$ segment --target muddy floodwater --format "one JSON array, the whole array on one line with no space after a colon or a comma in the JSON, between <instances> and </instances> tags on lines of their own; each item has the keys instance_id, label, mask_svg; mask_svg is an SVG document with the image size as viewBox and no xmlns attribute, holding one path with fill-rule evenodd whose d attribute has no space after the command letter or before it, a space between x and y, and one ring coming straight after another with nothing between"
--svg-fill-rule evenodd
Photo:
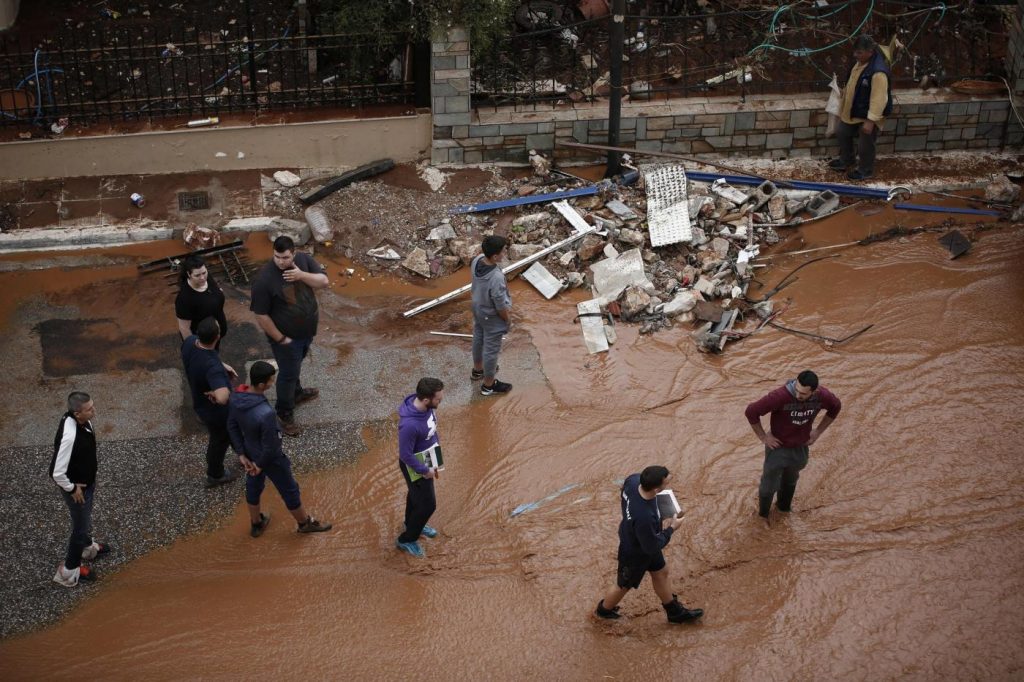
<instances>
[{"instance_id":1,"label":"muddy floodwater","mask_svg":"<svg viewBox=\"0 0 1024 682\"><path fill-rule=\"evenodd\" d=\"M712 357L697 352L685 324L649 337L624 324L610 353L587 356L574 316L577 291L546 302L522 280L512 284L516 315L504 377L516 386L506 397L450 400L438 410L447 468L437 485L439 538L425 541L428 558L415 561L392 548L402 517L404 486L396 468L395 424L378 421L365 429L369 451L350 464L301 479L306 504L334 523L333 532L308 537L295 534L279 499L269 488L264 499L274 518L266 536L252 541L241 503L225 528L183 539L124 567L58 625L0 643L0 669L5 679L406 679L599 680L1021 679L1024 674L1024 320L1024 232L1018 227L979 232L970 254L953 261L931 233L836 251L839 257L810 265L774 300L791 302L779 323L837 338L872 323L870 332L835 348L768 328ZM665 464L688 515L666 551L673 589L684 603L707 612L698 625L669 626L648 581L624 599L620 621L599 623L590 613L614 579L619 480L653 462ZM808 367L844 402L841 416L812 450L790 514L765 527L755 510L762 451L742 415L745 405ZM427 336L469 305L461 300L405 321L398 315L375 328L340 325L347 346L358 347L466 344L467 362L441 377L451 385L469 381L468 341ZM789 248L807 248L859 239L888 218L848 213L844 220L806 228ZM379 300L397 312L423 300L424 293L395 286ZM768 289L809 256L784 257L759 275ZM410 365L402 396L421 374ZM532 501L539 505L513 518L510 511ZM356 284L327 296L358 294Z\"/></svg>"}]
</instances>

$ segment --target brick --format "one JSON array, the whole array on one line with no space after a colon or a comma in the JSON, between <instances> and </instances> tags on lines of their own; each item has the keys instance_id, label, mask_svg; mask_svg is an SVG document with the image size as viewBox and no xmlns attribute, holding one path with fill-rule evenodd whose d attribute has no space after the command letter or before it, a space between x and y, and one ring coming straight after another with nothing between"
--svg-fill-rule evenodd
<instances>
[{"instance_id":1,"label":"brick","mask_svg":"<svg viewBox=\"0 0 1024 682\"><path fill-rule=\"evenodd\" d=\"M968 115L956 115L950 114L947 119L947 123L950 125L961 125L967 123L971 123L976 122L976 117Z\"/></svg>"},{"instance_id":2,"label":"brick","mask_svg":"<svg viewBox=\"0 0 1024 682\"><path fill-rule=\"evenodd\" d=\"M798 149L806 149L815 147L817 143L816 139L804 139L802 140L795 140L793 143L793 148Z\"/></svg>"},{"instance_id":3,"label":"brick","mask_svg":"<svg viewBox=\"0 0 1024 682\"><path fill-rule=\"evenodd\" d=\"M994 110L985 112L986 122L1001 123L1007 120L1009 116L1009 111L1004 109L1000 111Z\"/></svg>"},{"instance_id":4,"label":"brick","mask_svg":"<svg viewBox=\"0 0 1024 682\"><path fill-rule=\"evenodd\" d=\"M434 97L442 97L463 94L455 88L447 81L436 82L431 85L431 95Z\"/></svg>"},{"instance_id":5,"label":"brick","mask_svg":"<svg viewBox=\"0 0 1024 682\"><path fill-rule=\"evenodd\" d=\"M451 70L456 68L456 56L440 55L433 55L431 61L431 66L433 71L444 70Z\"/></svg>"},{"instance_id":6,"label":"brick","mask_svg":"<svg viewBox=\"0 0 1024 682\"><path fill-rule=\"evenodd\" d=\"M573 136L578 142L587 143L589 139L589 129L586 121L575 121L573 124Z\"/></svg>"},{"instance_id":7,"label":"brick","mask_svg":"<svg viewBox=\"0 0 1024 682\"><path fill-rule=\"evenodd\" d=\"M798 149L800 148L791 150L790 156L793 158L809 158L812 156L811 149L808 148L804 149Z\"/></svg>"},{"instance_id":8,"label":"brick","mask_svg":"<svg viewBox=\"0 0 1024 682\"><path fill-rule=\"evenodd\" d=\"M968 114L968 103L950 103L947 110L948 114L952 116L960 116Z\"/></svg>"},{"instance_id":9,"label":"brick","mask_svg":"<svg viewBox=\"0 0 1024 682\"><path fill-rule=\"evenodd\" d=\"M705 137L720 135L718 127L705 127L701 129L701 136Z\"/></svg>"},{"instance_id":10,"label":"brick","mask_svg":"<svg viewBox=\"0 0 1024 682\"><path fill-rule=\"evenodd\" d=\"M660 130L652 130L647 132L643 139L652 140L659 140L665 137L665 133L668 131Z\"/></svg>"},{"instance_id":11,"label":"brick","mask_svg":"<svg viewBox=\"0 0 1024 682\"><path fill-rule=\"evenodd\" d=\"M537 123L513 123L511 124L500 124L500 134L505 135L525 135L537 133Z\"/></svg>"},{"instance_id":12,"label":"brick","mask_svg":"<svg viewBox=\"0 0 1024 682\"><path fill-rule=\"evenodd\" d=\"M817 132L816 128L810 127L802 127L794 130L793 133L794 140L805 140L817 138Z\"/></svg>"},{"instance_id":13,"label":"brick","mask_svg":"<svg viewBox=\"0 0 1024 682\"><path fill-rule=\"evenodd\" d=\"M500 125L470 125L468 133L470 136L475 137L494 136L500 134Z\"/></svg>"},{"instance_id":14,"label":"brick","mask_svg":"<svg viewBox=\"0 0 1024 682\"><path fill-rule=\"evenodd\" d=\"M765 144L767 137L765 134L751 134L747 136L747 141L748 145L753 146L762 146Z\"/></svg>"},{"instance_id":15,"label":"brick","mask_svg":"<svg viewBox=\"0 0 1024 682\"><path fill-rule=\"evenodd\" d=\"M933 117L929 116L925 117L918 117L906 119L907 126L912 127L929 127L933 125Z\"/></svg>"},{"instance_id":16,"label":"brick","mask_svg":"<svg viewBox=\"0 0 1024 682\"><path fill-rule=\"evenodd\" d=\"M453 136L453 128L450 126L434 126L433 129L432 139L436 140L445 139L451 139Z\"/></svg>"},{"instance_id":17,"label":"brick","mask_svg":"<svg viewBox=\"0 0 1024 682\"><path fill-rule=\"evenodd\" d=\"M724 135L732 135L735 131L735 121L736 119L735 114L727 114L721 128L721 133Z\"/></svg>"},{"instance_id":18,"label":"brick","mask_svg":"<svg viewBox=\"0 0 1024 682\"><path fill-rule=\"evenodd\" d=\"M981 111L1006 110L1007 105L1005 101L987 101L981 103Z\"/></svg>"},{"instance_id":19,"label":"brick","mask_svg":"<svg viewBox=\"0 0 1024 682\"><path fill-rule=\"evenodd\" d=\"M641 150L650 151L662 151L662 143L659 141L649 140L647 141L640 141L635 145L637 149Z\"/></svg>"},{"instance_id":20,"label":"brick","mask_svg":"<svg viewBox=\"0 0 1024 682\"><path fill-rule=\"evenodd\" d=\"M940 150L944 149L943 142L927 142L926 145L925 150L930 151Z\"/></svg>"},{"instance_id":21,"label":"brick","mask_svg":"<svg viewBox=\"0 0 1024 682\"><path fill-rule=\"evenodd\" d=\"M607 131L608 129L609 121L606 119L597 119L588 121L588 126L589 130L594 131Z\"/></svg>"},{"instance_id":22,"label":"brick","mask_svg":"<svg viewBox=\"0 0 1024 682\"><path fill-rule=\"evenodd\" d=\"M948 117L948 113L944 111L934 112L934 115L932 117L933 121L933 125L939 126L946 125Z\"/></svg>"},{"instance_id":23,"label":"brick","mask_svg":"<svg viewBox=\"0 0 1024 682\"><path fill-rule=\"evenodd\" d=\"M758 124L765 122L784 122L788 124L789 120L790 112L766 111L759 112L756 112L756 120Z\"/></svg>"},{"instance_id":24,"label":"brick","mask_svg":"<svg viewBox=\"0 0 1024 682\"><path fill-rule=\"evenodd\" d=\"M928 138L924 135L917 135L915 136L906 136L898 138L895 143L895 151L920 151L926 149Z\"/></svg>"},{"instance_id":25,"label":"brick","mask_svg":"<svg viewBox=\"0 0 1024 682\"><path fill-rule=\"evenodd\" d=\"M739 148L747 146L747 135L736 135L731 138L731 146Z\"/></svg>"},{"instance_id":26,"label":"brick","mask_svg":"<svg viewBox=\"0 0 1024 682\"><path fill-rule=\"evenodd\" d=\"M432 97L432 114L442 114L446 113L445 103L446 97Z\"/></svg>"},{"instance_id":27,"label":"brick","mask_svg":"<svg viewBox=\"0 0 1024 682\"><path fill-rule=\"evenodd\" d=\"M455 63L454 68L459 69L470 69L470 57L467 53L467 55L459 55L455 57Z\"/></svg>"},{"instance_id":28,"label":"brick","mask_svg":"<svg viewBox=\"0 0 1024 682\"><path fill-rule=\"evenodd\" d=\"M687 128L683 129L676 129L676 131L668 131L671 132L678 132L680 137L689 138L696 138L700 136L700 129L696 128Z\"/></svg>"},{"instance_id":29,"label":"brick","mask_svg":"<svg viewBox=\"0 0 1024 682\"><path fill-rule=\"evenodd\" d=\"M775 133L768 135L765 145L767 149L787 148L791 146L793 141L793 133Z\"/></svg>"},{"instance_id":30,"label":"brick","mask_svg":"<svg viewBox=\"0 0 1024 682\"><path fill-rule=\"evenodd\" d=\"M686 126L694 124L695 115L690 114L688 115L678 115L674 117L674 125L679 126Z\"/></svg>"},{"instance_id":31,"label":"brick","mask_svg":"<svg viewBox=\"0 0 1024 682\"><path fill-rule=\"evenodd\" d=\"M973 140L976 136L976 127L967 127L962 129L960 139L965 140Z\"/></svg>"},{"instance_id":32,"label":"brick","mask_svg":"<svg viewBox=\"0 0 1024 682\"><path fill-rule=\"evenodd\" d=\"M694 124L722 124L725 119L725 114L701 114L694 116Z\"/></svg>"},{"instance_id":33,"label":"brick","mask_svg":"<svg viewBox=\"0 0 1024 682\"><path fill-rule=\"evenodd\" d=\"M689 141L675 141L677 142L665 143L663 146L663 151L674 153L689 153L692 151L700 151L693 146L697 143L692 143Z\"/></svg>"},{"instance_id":34,"label":"brick","mask_svg":"<svg viewBox=\"0 0 1024 682\"><path fill-rule=\"evenodd\" d=\"M929 130L927 134L927 141L941 141L944 137L944 129L940 128L934 128Z\"/></svg>"},{"instance_id":35,"label":"brick","mask_svg":"<svg viewBox=\"0 0 1024 682\"><path fill-rule=\"evenodd\" d=\"M460 163L460 164L464 162L464 150L460 147L449 149L449 162L452 163Z\"/></svg>"},{"instance_id":36,"label":"brick","mask_svg":"<svg viewBox=\"0 0 1024 682\"><path fill-rule=\"evenodd\" d=\"M735 131L753 130L755 128L756 116L754 112L743 112L735 114Z\"/></svg>"},{"instance_id":37,"label":"brick","mask_svg":"<svg viewBox=\"0 0 1024 682\"><path fill-rule=\"evenodd\" d=\"M636 125L635 127L637 139L645 139L647 136L647 117L640 117L636 119Z\"/></svg>"},{"instance_id":38,"label":"brick","mask_svg":"<svg viewBox=\"0 0 1024 682\"><path fill-rule=\"evenodd\" d=\"M807 127L810 123L810 111L804 110L799 111L794 111L790 113L790 119L789 117L790 126L794 128Z\"/></svg>"},{"instance_id":39,"label":"brick","mask_svg":"<svg viewBox=\"0 0 1024 682\"><path fill-rule=\"evenodd\" d=\"M488 146L497 145L501 145L504 141L504 137L500 136L494 136L490 137L483 137L483 144Z\"/></svg>"},{"instance_id":40,"label":"brick","mask_svg":"<svg viewBox=\"0 0 1024 682\"><path fill-rule=\"evenodd\" d=\"M981 102L970 102L967 106L967 115L976 115L980 112L981 108Z\"/></svg>"},{"instance_id":41,"label":"brick","mask_svg":"<svg viewBox=\"0 0 1024 682\"><path fill-rule=\"evenodd\" d=\"M482 151L472 151L466 150L464 153L464 163L469 164L478 164L483 162L483 155Z\"/></svg>"},{"instance_id":42,"label":"brick","mask_svg":"<svg viewBox=\"0 0 1024 682\"><path fill-rule=\"evenodd\" d=\"M705 137L705 141L717 150L718 149L726 149L730 146L731 140L731 136L712 136L710 137Z\"/></svg>"},{"instance_id":43,"label":"brick","mask_svg":"<svg viewBox=\"0 0 1024 682\"><path fill-rule=\"evenodd\" d=\"M438 81L453 79L470 78L471 76L469 69L443 69L433 71L433 80Z\"/></svg>"},{"instance_id":44,"label":"brick","mask_svg":"<svg viewBox=\"0 0 1024 682\"><path fill-rule=\"evenodd\" d=\"M764 131L779 130L789 130L789 125L788 121L759 121L756 127L756 130Z\"/></svg>"}]
</instances>

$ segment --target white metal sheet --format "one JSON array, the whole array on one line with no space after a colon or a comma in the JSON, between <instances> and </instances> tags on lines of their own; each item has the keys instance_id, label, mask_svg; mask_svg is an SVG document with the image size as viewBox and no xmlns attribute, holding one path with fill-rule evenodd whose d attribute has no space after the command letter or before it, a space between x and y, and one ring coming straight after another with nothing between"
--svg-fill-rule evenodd
<instances>
[{"instance_id":1,"label":"white metal sheet","mask_svg":"<svg viewBox=\"0 0 1024 682\"><path fill-rule=\"evenodd\" d=\"M587 315L579 317L579 322L581 327L585 343L590 354L608 351L609 347L607 337L604 330L603 318L597 315ZM578 303L577 308L579 314L590 313L600 313L601 309L599 300L594 299Z\"/></svg>"},{"instance_id":2,"label":"white metal sheet","mask_svg":"<svg viewBox=\"0 0 1024 682\"><path fill-rule=\"evenodd\" d=\"M682 166L658 166L644 172L647 200L647 215L651 244L654 247L688 241L692 238L685 170Z\"/></svg>"}]
</instances>

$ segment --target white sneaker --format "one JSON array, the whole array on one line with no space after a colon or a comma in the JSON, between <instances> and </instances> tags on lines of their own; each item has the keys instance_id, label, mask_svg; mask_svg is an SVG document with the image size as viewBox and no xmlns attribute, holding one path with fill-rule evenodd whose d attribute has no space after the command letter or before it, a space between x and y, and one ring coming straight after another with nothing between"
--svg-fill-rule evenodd
<instances>
[{"instance_id":1,"label":"white sneaker","mask_svg":"<svg viewBox=\"0 0 1024 682\"><path fill-rule=\"evenodd\" d=\"M94 542L82 550L82 559L90 561L96 558L100 547L99 543Z\"/></svg>"},{"instance_id":2,"label":"white sneaker","mask_svg":"<svg viewBox=\"0 0 1024 682\"><path fill-rule=\"evenodd\" d=\"M53 578L53 581L65 587L69 588L76 587L79 581L80 572L79 568L69 571L64 567L63 562L58 566L57 571Z\"/></svg>"}]
</instances>

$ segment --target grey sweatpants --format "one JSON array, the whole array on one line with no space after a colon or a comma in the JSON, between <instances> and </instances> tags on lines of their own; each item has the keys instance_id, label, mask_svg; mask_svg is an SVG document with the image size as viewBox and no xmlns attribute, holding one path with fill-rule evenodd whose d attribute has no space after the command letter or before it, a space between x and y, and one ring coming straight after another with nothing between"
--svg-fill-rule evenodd
<instances>
[{"instance_id":1,"label":"grey sweatpants","mask_svg":"<svg viewBox=\"0 0 1024 682\"><path fill-rule=\"evenodd\" d=\"M875 159L875 142L879 132L879 125L875 125L871 135L861 133L861 124L848 124L840 121L837 133L840 150L840 159L846 166L857 164L857 169L865 175L872 175Z\"/></svg>"},{"instance_id":2,"label":"grey sweatpants","mask_svg":"<svg viewBox=\"0 0 1024 682\"><path fill-rule=\"evenodd\" d=\"M759 487L759 496L769 496L779 491L782 485L795 486L799 478L800 472L808 463L809 449L807 445L796 447L771 449L765 446L765 457L762 476Z\"/></svg>"},{"instance_id":3,"label":"grey sweatpants","mask_svg":"<svg viewBox=\"0 0 1024 682\"><path fill-rule=\"evenodd\" d=\"M474 320L472 350L473 365L482 364L485 378L489 379L495 377L498 358L502 344L502 337L508 330L508 324L497 315L484 315L474 311Z\"/></svg>"}]
</instances>

